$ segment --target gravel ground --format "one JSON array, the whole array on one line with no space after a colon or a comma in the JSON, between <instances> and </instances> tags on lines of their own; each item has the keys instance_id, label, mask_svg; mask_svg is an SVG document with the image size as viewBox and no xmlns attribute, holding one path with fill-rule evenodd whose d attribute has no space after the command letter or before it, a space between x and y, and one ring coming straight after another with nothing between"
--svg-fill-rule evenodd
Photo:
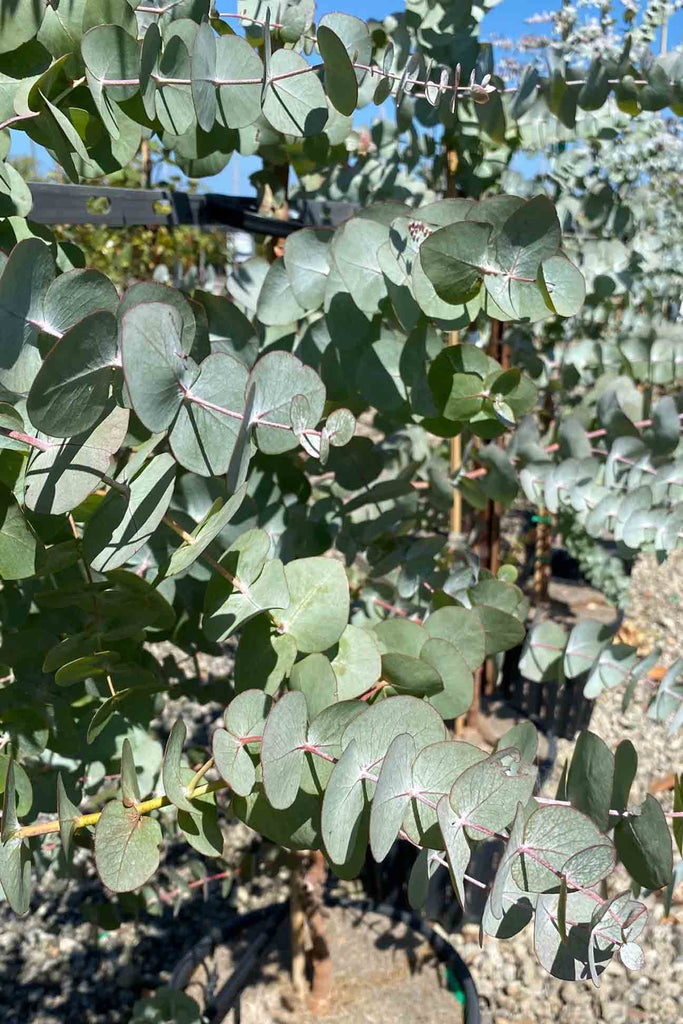
<instances>
[{"instance_id":1,"label":"gravel ground","mask_svg":"<svg viewBox=\"0 0 683 1024\"><path fill-rule=\"evenodd\" d=\"M661 662L669 666L676 658L683 656L683 548L673 552L662 565L658 566L654 554L641 555L635 564L632 574L627 619L636 625L645 646L652 645L659 646L662 652Z\"/></svg>"},{"instance_id":2,"label":"gravel ground","mask_svg":"<svg viewBox=\"0 0 683 1024\"><path fill-rule=\"evenodd\" d=\"M248 881L235 883L227 900L221 899L217 883L208 886L205 901L199 888L186 899L164 902L160 916L143 915L137 922L133 917L111 932L83 921L82 912L87 901L102 903L103 887L95 876L90 855L78 853L75 860L76 879L58 879L48 870L32 902L31 912L22 920L13 915L4 902L0 904L0 989L2 993L1 1024L128 1024L134 1002L168 981L179 956L208 937L217 939L227 916L285 899L287 870L273 861L273 848L260 845L247 827L233 820L223 825L227 840L224 860L240 871L248 867ZM188 846L179 843L166 849L166 859L181 868ZM215 862L207 861L207 869L211 871ZM172 889L166 876L165 891Z\"/></svg>"},{"instance_id":3,"label":"gravel ground","mask_svg":"<svg viewBox=\"0 0 683 1024\"><path fill-rule=\"evenodd\" d=\"M468 924L450 938L470 967L480 994L483 1014L482 1024L549 1024L552 1020L565 1024L586 1024L591 1021L619 1024L677 1024L681 1019L680 993L683 982L683 891L665 920L663 903L656 896L646 899L650 917L642 942L647 964L642 972L630 973L615 959L601 978L599 990L591 984L563 983L548 976L536 962L530 927L511 940L502 942L487 937L483 949L478 946L478 925ZM635 802L644 797L652 781L683 765L683 734L669 736L666 728L647 719L642 711L642 701L634 700L625 714L621 710L621 693L613 691L603 695L596 704L589 727L613 748L622 738L630 738L640 753L639 772L631 792ZM560 739L555 770L544 789L545 795L553 795L563 759L570 756L573 744ZM615 893L628 888L629 880L622 868L610 882ZM671 793L664 793L659 796L666 809L672 806Z\"/></svg>"},{"instance_id":4,"label":"gravel ground","mask_svg":"<svg viewBox=\"0 0 683 1024\"><path fill-rule=\"evenodd\" d=\"M181 953L219 929L229 911L214 882L204 901L199 888L178 904L164 903L162 916L128 920L116 931L108 932L82 921L83 904L102 901L102 888L93 871L91 856L79 853L74 880L58 880L48 869L34 898L30 914L20 921L0 902L0 988L3 998L0 1022L12 1024L128 1024L133 1002L166 982ZM681 1018L679 993L683 982L683 895L665 920L661 901L649 897L650 921L643 941L646 969L628 978L623 967L615 962L603 976L600 988L562 983L548 977L536 963L529 929L507 943L488 939L480 950L477 925L467 924L452 939L471 969L481 996L484 1024L550 1024L583 1024L588 1021L676 1024ZM645 645L652 639L663 647L662 661L667 665L683 653L683 551L658 568L652 558L641 558L634 570L629 619ZM643 712L644 684L625 713L621 711L621 692L605 693L595 706L590 726L613 748L624 736L632 739L640 754L639 770L632 797L642 799L653 781L683 766L683 733L670 737L665 727L649 721ZM226 862L240 871L227 902L242 912L284 897L287 872L244 826L225 818ZM204 744L221 709L216 703L203 710L184 699L167 708L158 725L161 735L181 713L196 744ZM219 665L201 665L202 670L225 679L231 666L228 658ZM166 856L180 870L187 848L170 846ZM555 778L573 744L559 740ZM671 805L671 793L659 797L668 809ZM625 877L616 881L617 889L628 886ZM552 777L544 791L553 794ZM172 874L165 884L172 888Z\"/></svg>"},{"instance_id":5,"label":"gravel ground","mask_svg":"<svg viewBox=\"0 0 683 1024\"><path fill-rule=\"evenodd\" d=\"M483 1024L548 1024L553 1021L563 1024L587 1024L592 1021L622 1024L637 1022L644 1024L677 1024L680 1020L680 993L683 982L683 918L680 914L677 922L662 920L663 906L659 904L654 907L643 944L647 965L642 972L631 974L620 964L614 962L602 976L600 988L596 989L589 983L567 983L551 978L540 969L534 955L531 930L527 929L514 939L506 942L487 939L482 951L478 944L478 925L468 924L452 940L460 954L469 965L479 992Z\"/></svg>"},{"instance_id":6,"label":"gravel ground","mask_svg":"<svg viewBox=\"0 0 683 1024\"><path fill-rule=\"evenodd\" d=\"M589 1020L619 1024L677 1024L683 1017L680 992L683 985L683 893L680 888L669 918L665 918L662 900L648 897L649 921L642 943L647 965L642 972L630 973L616 959L602 977L599 990L588 984L563 983L551 978L537 965L530 928L504 943L487 938L483 950L478 945L478 925L467 924L451 938L472 971L481 999L484 1024L550 1024L586 1024ZM656 645L662 649L661 663L668 665L683 654L683 551L676 552L660 567L652 555L641 556L633 570L628 618L635 642L641 644L644 652ZM625 737L633 742L639 754L638 773L630 794L634 803L643 799L652 783L673 771L683 771L683 730L671 736L667 728L648 719L643 708L649 688L645 682L639 686L626 713L621 710L622 691L605 692L594 707L589 727L613 749ZM563 761L571 757L573 743L559 739L555 769L543 790L553 796ZM614 892L625 890L630 882L624 870L614 876ZM658 794L666 810L672 809L671 791Z\"/></svg>"}]
</instances>

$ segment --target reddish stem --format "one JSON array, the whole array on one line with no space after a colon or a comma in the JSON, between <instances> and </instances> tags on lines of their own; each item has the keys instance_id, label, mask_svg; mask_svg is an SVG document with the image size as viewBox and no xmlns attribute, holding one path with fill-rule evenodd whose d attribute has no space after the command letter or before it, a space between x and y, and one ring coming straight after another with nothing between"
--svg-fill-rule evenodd
<instances>
[{"instance_id":1,"label":"reddish stem","mask_svg":"<svg viewBox=\"0 0 683 1024\"><path fill-rule=\"evenodd\" d=\"M408 612L379 598L373 598L373 603L377 606L392 612L401 617L408 617Z\"/></svg>"},{"instance_id":2,"label":"reddish stem","mask_svg":"<svg viewBox=\"0 0 683 1024\"><path fill-rule=\"evenodd\" d=\"M536 796L535 800L539 803L550 806L573 806L570 801ZM633 812L610 809L608 813L612 816L623 818L624 817L638 817ZM674 818L683 817L683 811L674 811L668 812L664 811L665 817Z\"/></svg>"},{"instance_id":3,"label":"reddish stem","mask_svg":"<svg viewBox=\"0 0 683 1024\"><path fill-rule=\"evenodd\" d=\"M481 467L464 474L463 477L467 479L477 479L487 475L489 471L487 467ZM593 431L586 432L585 436L589 439L599 438L604 436L608 433L604 427ZM634 422L634 426L639 429L653 425L651 418ZM550 454L559 450L560 444L556 442L545 447L545 452ZM620 458L616 461L627 461ZM513 462L519 461L514 458ZM679 419L683 418L679 415Z\"/></svg>"},{"instance_id":4,"label":"reddish stem","mask_svg":"<svg viewBox=\"0 0 683 1024\"><path fill-rule=\"evenodd\" d=\"M375 686L364 694L359 698L362 701L367 702L374 696L382 689L386 687L388 684L385 680L380 680Z\"/></svg>"},{"instance_id":5,"label":"reddish stem","mask_svg":"<svg viewBox=\"0 0 683 1024\"><path fill-rule=\"evenodd\" d=\"M202 886L210 882L239 874L239 868L226 870L206 877L202 879L193 880L187 884L187 888L192 889ZM186 890L178 888L169 892L159 891L158 897L161 902L170 902Z\"/></svg>"},{"instance_id":6,"label":"reddish stem","mask_svg":"<svg viewBox=\"0 0 683 1024\"><path fill-rule=\"evenodd\" d=\"M304 744L296 748L312 754L330 762L336 764L338 759L331 755L324 752L314 745L308 744Z\"/></svg>"},{"instance_id":7,"label":"reddish stem","mask_svg":"<svg viewBox=\"0 0 683 1024\"><path fill-rule=\"evenodd\" d=\"M250 735L252 736L240 737L239 742L243 747L249 743L262 742L263 736L261 735Z\"/></svg>"}]
</instances>

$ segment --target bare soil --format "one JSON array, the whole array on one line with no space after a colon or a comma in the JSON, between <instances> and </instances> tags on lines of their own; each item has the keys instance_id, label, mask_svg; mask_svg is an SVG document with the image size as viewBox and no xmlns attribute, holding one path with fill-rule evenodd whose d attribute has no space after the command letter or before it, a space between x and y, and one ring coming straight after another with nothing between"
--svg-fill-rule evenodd
<instances>
[{"instance_id":1,"label":"bare soil","mask_svg":"<svg viewBox=\"0 0 683 1024\"><path fill-rule=\"evenodd\" d=\"M287 919L280 929L275 942L244 989L238 1007L233 1008L225 1019L230 1024L316 1024L323 1019L326 1024L441 1024L460 1024L464 1019L463 1006L447 986L445 971L424 939L401 923L395 923L380 915L336 906L328 911L327 932L334 959L333 987L330 1013L322 1018L311 1014L298 1002L290 983L289 932ZM234 946L220 946L195 971L186 992L204 1008L210 991L218 994L239 961L240 950Z\"/></svg>"}]
</instances>

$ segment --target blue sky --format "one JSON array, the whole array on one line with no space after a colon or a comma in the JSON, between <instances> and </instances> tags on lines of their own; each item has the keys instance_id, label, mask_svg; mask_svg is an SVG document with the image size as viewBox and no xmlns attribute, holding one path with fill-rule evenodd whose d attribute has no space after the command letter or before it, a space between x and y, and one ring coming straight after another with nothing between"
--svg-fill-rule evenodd
<instances>
[{"instance_id":1,"label":"blue sky","mask_svg":"<svg viewBox=\"0 0 683 1024\"><path fill-rule=\"evenodd\" d=\"M516 38L525 33L544 34L549 27L545 25L527 25L524 19L541 10L551 10L560 8L560 0L504 0L487 14L482 24L481 38L485 40L506 36ZM261 165L258 158L242 158L236 154L225 169L217 175L202 180L202 190L222 193L248 195L254 193L247 178ZM316 7L316 19L329 12L340 10L367 19L373 18L380 20L394 11L403 9L403 5L389 0L318 0ZM47 170L53 164L48 155L30 142L23 132L12 132L12 157L34 152L41 172ZM669 48L679 45L683 36L683 11L679 11L670 21L669 32ZM368 123L375 118L381 116L381 109L371 104L357 115L359 123ZM236 0L219 0L218 9L225 11L238 9ZM534 167L535 163L522 161L521 171L524 166ZM617 0L615 6L621 11L621 5ZM654 46L658 50L658 40Z\"/></svg>"}]
</instances>

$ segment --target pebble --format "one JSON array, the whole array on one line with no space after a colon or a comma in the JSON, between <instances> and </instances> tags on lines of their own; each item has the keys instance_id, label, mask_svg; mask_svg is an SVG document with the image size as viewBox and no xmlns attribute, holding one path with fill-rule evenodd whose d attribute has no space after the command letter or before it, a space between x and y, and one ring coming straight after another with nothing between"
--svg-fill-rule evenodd
<instances>
[{"instance_id":1,"label":"pebble","mask_svg":"<svg viewBox=\"0 0 683 1024\"><path fill-rule=\"evenodd\" d=\"M680 1019L681 1012L680 1003L680 994L676 1000L673 996L668 996L662 1000L657 1009L663 1021L667 1020L674 1022Z\"/></svg>"},{"instance_id":2,"label":"pebble","mask_svg":"<svg viewBox=\"0 0 683 1024\"><path fill-rule=\"evenodd\" d=\"M513 982L517 978L518 974L516 965L512 963L507 962L503 964L502 971L502 977L504 981Z\"/></svg>"},{"instance_id":3,"label":"pebble","mask_svg":"<svg viewBox=\"0 0 683 1024\"><path fill-rule=\"evenodd\" d=\"M569 1004L576 1003L585 999L581 988L576 985L576 983L566 982L560 987L560 996L563 1002Z\"/></svg>"},{"instance_id":4,"label":"pebble","mask_svg":"<svg viewBox=\"0 0 683 1024\"><path fill-rule=\"evenodd\" d=\"M74 939L68 936L64 936L59 939L58 946L59 952L64 955L67 956L82 950L80 944Z\"/></svg>"},{"instance_id":5,"label":"pebble","mask_svg":"<svg viewBox=\"0 0 683 1024\"><path fill-rule=\"evenodd\" d=\"M610 1001L602 1007L602 1019L607 1022L618 1024L626 1020L626 1008Z\"/></svg>"}]
</instances>

